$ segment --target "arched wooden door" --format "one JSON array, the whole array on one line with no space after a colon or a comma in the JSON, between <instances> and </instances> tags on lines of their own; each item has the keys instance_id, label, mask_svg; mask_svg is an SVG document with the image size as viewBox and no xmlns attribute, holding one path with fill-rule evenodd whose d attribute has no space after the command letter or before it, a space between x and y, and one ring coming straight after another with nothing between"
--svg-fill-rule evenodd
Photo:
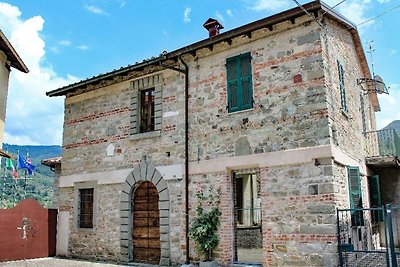
<instances>
[{"instance_id":1,"label":"arched wooden door","mask_svg":"<svg viewBox=\"0 0 400 267\"><path fill-rule=\"evenodd\" d=\"M161 249L160 249L159 206L158 208L159 197L157 189L153 183L146 181L141 184L135 191L133 198L133 227L132 231L133 249L133 261L136 262L159 264L160 259Z\"/></svg>"}]
</instances>

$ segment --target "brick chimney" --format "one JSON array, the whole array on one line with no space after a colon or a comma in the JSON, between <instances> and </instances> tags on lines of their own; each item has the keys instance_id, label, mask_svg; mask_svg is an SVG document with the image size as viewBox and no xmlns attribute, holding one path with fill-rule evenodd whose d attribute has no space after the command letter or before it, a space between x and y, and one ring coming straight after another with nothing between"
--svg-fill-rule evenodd
<instances>
[{"instance_id":1,"label":"brick chimney","mask_svg":"<svg viewBox=\"0 0 400 267\"><path fill-rule=\"evenodd\" d=\"M217 20L210 18L203 24L203 27L208 30L209 34L209 37L215 36L219 34L219 30L224 28L222 24L220 24Z\"/></svg>"}]
</instances>

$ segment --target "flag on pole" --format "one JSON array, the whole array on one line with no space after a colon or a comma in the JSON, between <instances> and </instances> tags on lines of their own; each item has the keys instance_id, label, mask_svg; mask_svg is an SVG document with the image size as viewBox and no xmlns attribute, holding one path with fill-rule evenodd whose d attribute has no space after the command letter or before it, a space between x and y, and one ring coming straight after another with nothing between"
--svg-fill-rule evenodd
<instances>
[{"instance_id":1,"label":"flag on pole","mask_svg":"<svg viewBox=\"0 0 400 267\"><path fill-rule=\"evenodd\" d=\"M14 178L18 178L18 174L17 171L14 166L11 158L7 158L6 161L6 168L11 170Z\"/></svg>"},{"instance_id":2,"label":"flag on pole","mask_svg":"<svg viewBox=\"0 0 400 267\"><path fill-rule=\"evenodd\" d=\"M29 175L32 175L35 168L36 167L31 164L32 163L27 162L27 160L20 155L18 155L18 168L26 168L28 171Z\"/></svg>"}]
</instances>

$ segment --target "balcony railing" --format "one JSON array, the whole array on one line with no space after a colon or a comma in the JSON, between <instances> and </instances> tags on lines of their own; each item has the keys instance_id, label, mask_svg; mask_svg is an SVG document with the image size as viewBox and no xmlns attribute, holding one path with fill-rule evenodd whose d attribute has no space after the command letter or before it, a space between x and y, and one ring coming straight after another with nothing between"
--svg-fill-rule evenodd
<instances>
[{"instance_id":1,"label":"balcony railing","mask_svg":"<svg viewBox=\"0 0 400 267\"><path fill-rule=\"evenodd\" d=\"M395 130L393 129L386 129L384 130L374 131L366 133L367 143L367 157L388 156L395 156L400 157L400 139Z\"/></svg>"}]
</instances>

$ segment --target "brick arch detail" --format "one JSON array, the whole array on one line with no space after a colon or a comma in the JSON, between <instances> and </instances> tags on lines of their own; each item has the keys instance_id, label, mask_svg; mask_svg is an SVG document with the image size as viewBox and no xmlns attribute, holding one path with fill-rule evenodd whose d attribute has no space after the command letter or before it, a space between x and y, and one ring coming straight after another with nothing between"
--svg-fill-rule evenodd
<instances>
[{"instance_id":1,"label":"brick arch detail","mask_svg":"<svg viewBox=\"0 0 400 267\"><path fill-rule=\"evenodd\" d=\"M158 170L152 165L146 162L142 162L134 168L132 172L130 172L122 186L120 209L121 219L120 234L121 256L121 260L125 262L129 262L133 260L132 250L133 252L132 239L132 196L136 188L143 182L148 181L153 183L156 187L159 194L160 227L161 256L159 265L164 266L170 266L170 253L169 230L169 203L170 203L168 187L166 182Z\"/></svg>"}]
</instances>

